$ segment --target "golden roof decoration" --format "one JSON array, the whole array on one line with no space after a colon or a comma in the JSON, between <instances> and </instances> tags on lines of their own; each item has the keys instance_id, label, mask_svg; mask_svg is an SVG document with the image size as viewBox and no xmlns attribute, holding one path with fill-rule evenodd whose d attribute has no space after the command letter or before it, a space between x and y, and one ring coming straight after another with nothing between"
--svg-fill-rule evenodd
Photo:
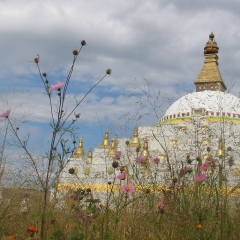
<instances>
[{"instance_id":1,"label":"golden roof decoration","mask_svg":"<svg viewBox=\"0 0 240 240\"><path fill-rule=\"evenodd\" d=\"M92 149L91 147L88 153L88 161L91 165L92 164L93 158L93 154Z\"/></svg>"},{"instance_id":2,"label":"golden roof decoration","mask_svg":"<svg viewBox=\"0 0 240 240\"><path fill-rule=\"evenodd\" d=\"M110 157L114 157L116 155L117 151L117 143L116 138L115 136L112 140L112 142L110 150L108 153L109 158Z\"/></svg>"},{"instance_id":3,"label":"golden roof decoration","mask_svg":"<svg viewBox=\"0 0 240 240\"><path fill-rule=\"evenodd\" d=\"M83 144L83 140L81 137L79 144L79 145L75 153L72 157L73 158L81 158L85 156L85 154Z\"/></svg>"},{"instance_id":4,"label":"golden roof decoration","mask_svg":"<svg viewBox=\"0 0 240 240\"><path fill-rule=\"evenodd\" d=\"M99 149L103 149L110 148L109 133L109 132L107 129L103 140L102 145L98 146Z\"/></svg>"},{"instance_id":5,"label":"golden roof decoration","mask_svg":"<svg viewBox=\"0 0 240 240\"><path fill-rule=\"evenodd\" d=\"M143 156L147 158L147 159L151 157L150 156L148 145L148 139L146 138L145 137L144 142L143 151L141 152L141 156Z\"/></svg>"},{"instance_id":6,"label":"golden roof decoration","mask_svg":"<svg viewBox=\"0 0 240 240\"><path fill-rule=\"evenodd\" d=\"M225 156L225 152L224 145L221 137L219 140L218 149L216 153L216 157L217 157L221 158Z\"/></svg>"},{"instance_id":7,"label":"golden roof decoration","mask_svg":"<svg viewBox=\"0 0 240 240\"><path fill-rule=\"evenodd\" d=\"M131 142L130 142L129 146L132 147L141 147L141 145L140 140L138 136L138 130L137 126L134 130L134 135Z\"/></svg>"}]
</instances>

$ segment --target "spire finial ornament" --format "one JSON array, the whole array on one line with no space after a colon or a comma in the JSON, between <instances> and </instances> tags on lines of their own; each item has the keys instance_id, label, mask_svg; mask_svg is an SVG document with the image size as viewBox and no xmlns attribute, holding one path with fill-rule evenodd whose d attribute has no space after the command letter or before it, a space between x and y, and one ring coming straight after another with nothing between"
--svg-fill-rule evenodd
<instances>
[{"instance_id":1,"label":"spire finial ornament","mask_svg":"<svg viewBox=\"0 0 240 240\"><path fill-rule=\"evenodd\" d=\"M79 144L79 145L75 153L72 157L73 158L81 158L85 156L83 144L83 140L81 137Z\"/></svg>"},{"instance_id":2,"label":"spire finial ornament","mask_svg":"<svg viewBox=\"0 0 240 240\"><path fill-rule=\"evenodd\" d=\"M110 148L109 136L109 132L110 131L106 130L105 136L103 140L102 145L98 146L99 149L105 149Z\"/></svg>"},{"instance_id":3,"label":"spire finial ornament","mask_svg":"<svg viewBox=\"0 0 240 240\"><path fill-rule=\"evenodd\" d=\"M219 52L219 48L216 41L215 42L213 31L209 36L209 40L206 44L205 48L204 49L204 54L217 54Z\"/></svg>"},{"instance_id":4,"label":"spire finial ornament","mask_svg":"<svg viewBox=\"0 0 240 240\"><path fill-rule=\"evenodd\" d=\"M137 126L134 130L134 135L131 142L130 142L129 146L132 147L141 147L140 139L138 137L138 129Z\"/></svg>"},{"instance_id":5,"label":"spire finial ornament","mask_svg":"<svg viewBox=\"0 0 240 240\"><path fill-rule=\"evenodd\" d=\"M92 149L91 147L88 153L88 161L91 165L92 164L93 158L93 154Z\"/></svg>"}]
</instances>

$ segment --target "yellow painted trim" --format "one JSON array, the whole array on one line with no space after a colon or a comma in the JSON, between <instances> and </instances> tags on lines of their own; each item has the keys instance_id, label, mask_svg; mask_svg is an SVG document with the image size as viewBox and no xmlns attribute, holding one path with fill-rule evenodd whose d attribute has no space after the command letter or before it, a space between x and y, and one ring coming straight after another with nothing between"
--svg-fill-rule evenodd
<instances>
[{"instance_id":1,"label":"yellow painted trim","mask_svg":"<svg viewBox=\"0 0 240 240\"><path fill-rule=\"evenodd\" d=\"M94 192L99 192L103 193L110 192L120 192L120 184L111 185L105 184L94 184L90 185L74 184L58 184L58 189L59 191L64 190L76 190L80 188L84 189L89 188ZM162 191L163 190L167 192L171 192L173 190L171 187L167 186L163 186L157 185L159 186L147 185L135 185L133 184L134 187L136 192L145 192L150 189L150 192L161 193ZM226 188L219 189L219 194L223 195L227 192L230 196L240 196L240 188L236 188L236 189L230 187ZM186 186L185 189L185 194L189 191L193 193L194 189L195 186ZM205 193L209 195L209 189L208 187L204 187ZM215 193L213 190L213 194ZM177 191L176 188L175 191ZM232 192L230 191L233 190Z\"/></svg>"},{"instance_id":2,"label":"yellow painted trim","mask_svg":"<svg viewBox=\"0 0 240 240\"><path fill-rule=\"evenodd\" d=\"M205 115L207 121L212 122L230 122L236 124L240 124L240 117L239 119L235 118L230 118L218 116L210 116L206 117ZM190 122L192 121L192 117L187 117L189 118L176 118L168 120L163 121L158 123L158 126L160 126L164 124L178 124L184 122Z\"/></svg>"}]
</instances>

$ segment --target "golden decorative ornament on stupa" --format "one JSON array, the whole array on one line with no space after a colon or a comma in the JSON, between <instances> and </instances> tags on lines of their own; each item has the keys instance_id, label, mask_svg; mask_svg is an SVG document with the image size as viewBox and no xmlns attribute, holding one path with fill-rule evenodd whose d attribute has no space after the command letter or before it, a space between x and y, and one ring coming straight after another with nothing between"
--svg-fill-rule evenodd
<instances>
[{"instance_id":1,"label":"golden decorative ornament on stupa","mask_svg":"<svg viewBox=\"0 0 240 240\"><path fill-rule=\"evenodd\" d=\"M83 144L83 140L81 137L79 144L79 145L75 153L72 157L73 158L81 158L85 156L85 154Z\"/></svg>"},{"instance_id":2,"label":"golden decorative ornament on stupa","mask_svg":"<svg viewBox=\"0 0 240 240\"><path fill-rule=\"evenodd\" d=\"M103 145L98 146L99 149L105 149L110 148L109 133L109 131L107 130L104 137L102 144Z\"/></svg>"},{"instance_id":3,"label":"golden decorative ornament on stupa","mask_svg":"<svg viewBox=\"0 0 240 240\"><path fill-rule=\"evenodd\" d=\"M148 141L146 137L144 141L143 151L141 152L141 156L144 156L145 158L145 159L142 163L143 166L147 166L149 165L149 161L150 155L148 147Z\"/></svg>"},{"instance_id":4,"label":"golden decorative ornament on stupa","mask_svg":"<svg viewBox=\"0 0 240 240\"><path fill-rule=\"evenodd\" d=\"M206 44L205 48L204 49L204 54L208 54L217 53L219 52L219 48L217 44L217 42L215 42L213 31L209 36L209 40Z\"/></svg>"},{"instance_id":5,"label":"golden decorative ornament on stupa","mask_svg":"<svg viewBox=\"0 0 240 240\"><path fill-rule=\"evenodd\" d=\"M113 167L109 167L107 170L108 174L111 175L114 173L114 168Z\"/></svg>"},{"instance_id":6,"label":"golden decorative ornament on stupa","mask_svg":"<svg viewBox=\"0 0 240 240\"><path fill-rule=\"evenodd\" d=\"M130 142L129 146L132 147L136 147L140 148L141 146L140 139L138 137L138 129L137 126L134 130L134 135L131 142Z\"/></svg>"},{"instance_id":7,"label":"golden decorative ornament on stupa","mask_svg":"<svg viewBox=\"0 0 240 240\"><path fill-rule=\"evenodd\" d=\"M219 139L218 150L216 152L216 157L217 157L221 158L225 156L224 144L223 143L222 138Z\"/></svg>"},{"instance_id":8,"label":"golden decorative ornament on stupa","mask_svg":"<svg viewBox=\"0 0 240 240\"><path fill-rule=\"evenodd\" d=\"M108 153L108 157L114 157L116 155L117 151L117 143L116 138L115 136L112 140L111 147Z\"/></svg>"},{"instance_id":9,"label":"golden decorative ornament on stupa","mask_svg":"<svg viewBox=\"0 0 240 240\"><path fill-rule=\"evenodd\" d=\"M87 159L90 164L92 164L93 158L93 153L91 148L88 153L88 159Z\"/></svg>"},{"instance_id":10,"label":"golden decorative ornament on stupa","mask_svg":"<svg viewBox=\"0 0 240 240\"><path fill-rule=\"evenodd\" d=\"M84 174L88 176L89 176L90 172L90 167L85 167L84 170Z\"/></svg>"}]
</instances>

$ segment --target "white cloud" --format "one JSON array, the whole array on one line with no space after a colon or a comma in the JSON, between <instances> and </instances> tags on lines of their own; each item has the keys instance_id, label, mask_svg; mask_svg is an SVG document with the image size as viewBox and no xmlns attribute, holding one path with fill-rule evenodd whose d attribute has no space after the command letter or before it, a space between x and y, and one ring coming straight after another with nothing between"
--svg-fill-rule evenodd
<instances>
[{"instance_id":1,"label":"white cloud","mask_svg":"<svg viewBox=\"0 0 240 240\"><path fill-rule=\"evenodd\" d=\"M98 120L106 122L111 118L130 111L144 113L149 117L141 121L145 124L153 124L152 111L147 105L136 107L136 97L128 96L125 92L131 92L132 83L136 80L141 82L143 78L148 80L154 89L160 89L162 98L166 103L163 108L167 105L168 99L173 97L177 98L195 89L194 82L201 70L204 61L203 48L208 40L208 36L212 30L220 49L219 56L219 66L226 84L230 86L235 83L232 93L237 95L240 84L238 80L240 73L238 65L240 46L239 15L237 11L239 7L239 1L194 1L190 0L178 1L155 0L145 1L112 1L108 0L76 1L51 0L41 1L12 0L0 2L0 22L5 23L0 25L0 46L2 56L0 60L1 84L0 92L2 99L12 99L15 117L26 112L31 120L42 123L49 121L49 107L47 99L44 97L37 69L34 63L28 63L39 53L41 57L40 62L41 71L47 71L51 84L65 79L72 62L72 50L79 47L81 39L86 39L87 43L78 60L72 77L73 83L69 86L70 94L75 94L79 98L104 75L107 68L112 68L112 75L107 77L87 98L78 110L82 113L81 120L88 128L91 124L96 125ZM70 106L74 106L74 98L68 99ZM137 93L136 88L133 92Z\"/></svg>"}]
</instances>

